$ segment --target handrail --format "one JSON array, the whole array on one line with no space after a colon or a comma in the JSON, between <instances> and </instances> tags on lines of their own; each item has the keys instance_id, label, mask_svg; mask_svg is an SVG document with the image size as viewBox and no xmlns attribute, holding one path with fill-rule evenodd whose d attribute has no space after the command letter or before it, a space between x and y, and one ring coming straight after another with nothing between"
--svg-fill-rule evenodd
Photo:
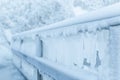
<instances>
[{"instance_id":1,"label":"handrail","mask_svg":"<svg viewBox=\"0 0 120 80\"><path fill-rule=\"evenodd\" d=\"M98 74L94 73L88 72L81 70L80 72L76 71L73 71L61 66L62 65L60 65L50 62L47 60L40 58L35 57L33 58L20 52L13 49L12 48L13 54L14 54L22 59L26 61L30 64L36 68L43 71L40 71L48 75L49 75L55 79L58 80L64 80L62 79L67 80L89 80L90 77L92 80L97 80L97 76L96 75ZM86 76L87 74L87 78Z\"/></svg>"},{"instance_id":2,"label":"handrail","mask_svg":"<svg viewBox=\"0 0 120 80\"><path fill-rule=\"evenodd\" d=\"M37 28L32 30L27 31L15 34L14 36L13 34L13 37L16 36L28 35L32 33L35 33L39 31L42 31L54 29L63 27L67 27L78 24L86 23L90 22L95 21L106 19L118 16L120 16L120 3L119 3L112 5L102 8L98 10L87 13L77 17L71 18L67 20L62 21L54 24L44 26L44 27Z\"/></svg>"}]
</instances>

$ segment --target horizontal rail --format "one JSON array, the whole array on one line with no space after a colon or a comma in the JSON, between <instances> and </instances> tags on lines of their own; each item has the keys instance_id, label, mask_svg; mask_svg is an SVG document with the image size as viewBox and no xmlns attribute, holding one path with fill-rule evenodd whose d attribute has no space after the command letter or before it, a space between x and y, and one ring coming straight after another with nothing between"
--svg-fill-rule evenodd
<instances>
[{"instance_id":1,"label":"horizontal rail","mask_svg":"<svg viewBox=\"0 0 120 80\"><path fill-rule=\"evenodd\" d=\"M14 54L27 62L36 68L43 71L40 72L47 73L45 74L49 75L58 80L64 80L62 79L67 80L89 80L91 78L93 80L97 80L97 76L96 73L89 72L82 70L80 72L76 71L72 71L72 70L59 65L55 63L50 62L47 60L41 58L35 57L33 58L22 53L13 49L12 48L13 54Z\"/></svg>"},{"instance_id":2,"label":"horizontal rail","mask_svg":"<svg viewBox=\"0 0 120 80\"><path fill-rule=\"evenodd\" d=\"M13 34L13 38L15 36L30 35L31 33L35 33L39 31L42 31L54 29L64 27L68 27L73 25L85 23L95 21L106 19L118 16L120 16L120 3L118 3L113 5L112 5L102 8L98 10L87 13L77 17L71 18L67 20L62 21L54 24L44 26L44 27L37 28L32 30L27 31L15 34L14 36Z\"/></svg>"}]
</instances>

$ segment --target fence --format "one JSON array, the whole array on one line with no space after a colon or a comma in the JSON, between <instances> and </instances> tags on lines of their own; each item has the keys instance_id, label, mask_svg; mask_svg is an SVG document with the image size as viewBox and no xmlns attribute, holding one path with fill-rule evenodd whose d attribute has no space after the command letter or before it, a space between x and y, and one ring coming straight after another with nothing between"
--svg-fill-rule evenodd
<instances>
[{"instance_id":1,"label":"fence","mask_svg":"<svg viewBox=\"0 0 120 80\"><path fill-rule=\"evenodd\" d=\"M120 36L119 37L120 31L120 26L119 28L120 22L120 4L116 4L99 10L88 13L78 17L63 21L57 23L42 27L32 30L20 33L13 35L13 39L11 47L12 50L14 55L13 60L14 63L21 72L30 80L91 80L119 80L119 73L120 75L119 68L119 56L120 58L119 51L120 40L119 42Z\"/></svg>"}]
</instances>

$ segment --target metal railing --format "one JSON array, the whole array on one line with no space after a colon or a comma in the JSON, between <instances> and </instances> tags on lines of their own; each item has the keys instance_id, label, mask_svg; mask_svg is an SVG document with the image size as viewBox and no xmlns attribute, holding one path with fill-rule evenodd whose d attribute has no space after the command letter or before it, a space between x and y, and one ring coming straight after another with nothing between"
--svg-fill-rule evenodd
<instances>
[{"instance_id":1,"label":"metal railing","mask_svg":"<svg viewBox=\"0 0 120 80\"><path fill-rule=\"evenodd\" d=\"M52 79L59 80L63 80L61 79L68 80L88 80L89 78L89 77L93 79L91 80L97 80L96 74L91 74L88 72L86 70L86 72L81 70L81 72L79 72L75 70L70 70L69 68L65 68L65 67L55 63L53 63L47 60L40 58L33 56L35 57L31 56L33 57L24 54L20 52L13 49L12 50L14 54L15 55L23 59L31 65L35 67L36 69L40 70L40 73L44 73L51 76L52 77L54 78ZM87 78L86 75L87 74L89 73L89 75L87 75Z\"/></svg>"},{"instance_id":2,"label":"metal railing","mask_svg":"<svg viewBox=\"0 0 120 80\"><path fill-rule=\"evenodd\" d=\"M38 35L41 37L43 35L48 36L48 37L52 35L48 33L50 32L49 31L54 33L53 29L54 30L58 30L59 32L59 28L62 32L64 29L65 28L74 30L74 28L78 29L79 27L80 26L75 27L72 25L82 24L88 24L94 22L100 24L101 27L96 27L96 30L99 30L99 28L107 30L106 29L110 30L109 29L109 27L115 26L120 24L120 3L118 4L114 4L116 5L109 6L105 8L85 14L76 18L72 18L68 20L63 21L53 24L39 28L34 29L29 31L27 31L13 35L13 39L18 39L16 38L23 39L27 36L31 37L31 34L35 36ZM19 50L15 50L13 47L12 50L14 54L15 55L24 60L28 63L33 66L37 69L38 69L40 73L44 73L52 77L57 80L89 80L91 78L95 80L97 80L97 74L93 72L89 72L84 70L78 71L67 68L64 68L63 66L56 63L54 63L42 58L43 57L33 56L32 56L25 54ZM86 30L84 31L89 31L89 28ZM47 31L49 32L47 33L43 33ZM62 35L64 34L60 34L58 35ZM81 31L79 30L78 30L79 32ZM87 78L86 76L87 74ZM72 29L71 27L72 26Z\"/></svg>"}]
</instances>

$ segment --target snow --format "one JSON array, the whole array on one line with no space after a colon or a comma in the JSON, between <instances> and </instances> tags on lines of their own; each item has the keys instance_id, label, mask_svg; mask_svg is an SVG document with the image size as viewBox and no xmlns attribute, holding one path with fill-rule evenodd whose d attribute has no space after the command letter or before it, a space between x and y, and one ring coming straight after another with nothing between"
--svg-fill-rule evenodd
<instances>
[{"instance_id":1,"label":"snow","mask_svg":"<svg viewBox=\"0 0 120 80\"><path fill-rule=\"evenodd\" d=\"M0 45L0 79L3 80L26 80L24 78L12 63L12 55L11 50L10 50L4 46L2 45Z\"/></svg>"},{"instance_id":2,"label":"snow","mask_svg":"<svg viewBox=\"0 0 120 80\"><path fill-rule=\"evenodd\" d=\"M35 28L35 29L19 33L17 35L17 33L13 36L22 36L31 34L40 32L41 31L49 30L59 28L67 27L78 24L82 24L95 21L106 19L108 18L108 19L113 17L120 16L120 10L119 6L120 8L120 3L116 3L116 4L108 6L109 7L102 8L98 10L87 13L84 14L76 17L61 21L62 22L59 22L49 25L39 28ZM108 25L110 24L109 22ZM104 12L104 16L103 14ZM94 27L93 29L95 29Z\"/></svg>"},{"instance_id":3,"label":"snow","mask_svg":"<svg viewBox=\"0 0 120 80\"><path fill-rule=\"evenodd\" d=\"M77 17L73 18L63 21L50 25L43 27L20 33L13 35L13 38L17 40L13 42L13 48L21 52L26 55L32 56L36 61L27 58L24 60L29 60L30 63L32 63L38 67L42 68L41 72L47 70L46 74L48 70L49 75L49 67L51 67L64 73L68 72L69 75L72 75L74 73L73 77L74 76L81 74L82 75L81 79L87 76L88 80L90 78L89 74L85 73L84 75L84 70L85 72L87 71L91 73L96 73L96 77L100 79L101 80L109 80L111 72L117 71L118 70L111 68L116 66L111 65L115 62L109 61L110 54L109 56L110 35L112 35L109 33L112 28L113 25L117 25L120 24L120 11L119 6L120 8L120 3L114 5L113 5L112 5L105 8L88 13L86 13ZM38 57L35 52L39 53L39 51L37 48L38 52L36 50L36 46L38 46L35 42L40 40L36 40L35 35L36 37L36 33L42 42L43 40L43 44L40 44L39 47L43 46L43 56ZM31 75L27 69L29 65L29 67L31 66L23 61L24 70L27 74ZM46 65L47 65L47 69L45 67L41 67L39 62L41 62ZM17 44L20 43L20 40L24 40L21 46ZM33 69L29 68L29 70L34 72ZM59 66L57 64L64 66L64 68ZM57 75L50 74L53 76L57 77ZM78 71L72 71L72 69L73 69ZM39 58L40 57L44 58L43 59ZM38 58L34 57L35 56L37 56L37 57ZM46 61L50 61L50 63L48 62ZM45 77L46 75L42 76ZM104 11L104 16L103 14ZM115 59L110 59L113 60ZM95 79L97 78L92 78Z\"/></svg>"},{"instance_id":4,"label":"snow","mask_svg":"<svg viewBox=\"0 0 120 80\"><path fill-rule=\"evenodd\" d=\"M5 65L7 60L6 59L10 60L11 58L11 53L9 51L11 50L8 51L4 46L3 48L0 44L0 58L1 56L0 60L0 64L5 63ZM7 57L6 55L7 52ZM7 51L6 52L6 50L7 50Z\"/></svg>"},{"instance_id":5,"label":"snow","mask_svg":"<svg viewBox=\"0 0 120 80\"><path fill-rule=\"evenodd\" d=\"M83 9L80 7L75 7L74 6L73 11L75 15L76 16L77 16L87 13L88 11Z\"/></svg>"},{"instance_id":6,"label":"snow","mask_svg":"<svg viewBox=\"0 0 120 80\"><path fill-rule=\"evenodd\" d=\"M11 0L6 0L4 3L4 0L0 6L1 11L0 15L1 14L0 18L1 24L4 28L8 28L12 29L13 34L14 33L24 31L38 27L49 24L63 20L72 16L72 14L73 14L71 9L67 7L70 7L64 3L63 4L59 2L57 1L59 0L45 0L47 1L41 0L33 0L35 1L29 0L22 0L18 1L14 0L10 1Z\"/></svg>"},{"instance_id":7,"label":"snow","mask_svg":"<svg viewBox=\"0 0 120 80\"><path fill-rule=\"evenodd\" d=\"M92 6L94 9L105 5L103 0L98 1L98 3L92 5L94 1L91 3L82 4L81 6L73 6L74 0L67 2L67 0L39 0L28 0L20 1L12 0L13 2L6 0L4 3L5 7L0 4L1 9L0 18L0 26L4 27L4 34L5 40L12 42L11 47L16 50L22 52L25 57L19 57L15 55L13 57L10 50L3 46L0 46L0 79L5 80L25 80L22 76L14 66L14 65L30 80L35 80L39 72L45 80L53 80L53 77L62 80L63 78L67 79L67 76L72 77L88 80L88 79L97 80L97 78L100 80L111 80L109 79L115 80L119 79L119 55L119 47L119 32L118 26L112 27L120 24L120 3L115 4L98 10L89 12L82 6L90 5L90 9ZM22 32L16 34L11 34L11 30L13 32ZM74 13L76 17L70 18ZM82 2L86 1L89 2L88 0L82 0ZM34 67L41 68L38 70ZM36 27L44 26L40 28L36 28ZM39 36L36 38L36 34ZM116 52L118 54L112 54ZM60 73L60 76L56 75ZM97 6L95 5L101 3ZM63 20L67 18L70 19ZM12 60L14 64L12 64ZM78 5L80 4L75 4ZM13 37L13 42L12 40Z\"/></svg>"},{"instance_id":8,"label":"snow","mask_svg":"<svg viewBox=\"0 0 120 80\"><path fill-rule=\"evenodd\" d=\"M24 59L26 61L31 64L35 67L39 69L39 71L43 73L43 74L50 75L52 77L53 77L58 80L64 79L67 80L80 79L85 80L91 78L92 80L96 80L97 76L96 77L96 73L93 73L86 71L80 69L79 71L71 68L66 68L68 67L63 66L60 64L54 63L50 61L49 61L46 59L39 58L34 56L26 55L25 56L22 52L21 54L19 51L12 50L15 52L15 55L19 56L19 57ZM29 67L30 67L30 65L25 69L29 69L30 70L29 71L27 70L28 73L27 73L24 75L29 74L29 72L31 70ZM24 64L24 67L26 65L27 67L28 64ZM32 76L31 74L30 78ZM32 70L31 72L32 75ZM57 74L54 74L55 73ZM57 76L58 75L60 76Z\"/></svg>"},{"instance_id":9,"label":"snow","mask_svg":"<svg viewBox=\"0 0 120 80\"><path fill-rule=\"evenodd\" d=\"M11 29L4 29L3 31L8 41L11 42L12 40L12 34L10 30Z\"/></svg>"},{"instance_id":10,"label":"snow","mask_svg":"<svg viewBox=\"0 0 120 80\"><path fill-rule=\"evenodd\" d=\"M110 59L109 71L110 69L110 79L113 80L119 80L120 78L120 64L119 66L120 62L120 58L119 60L120 54L119 55L120 51L119 49L120 47L120 26L115 26L111 28L110 32L111 36L110 34L110 40L111 42L110 47L111 51L109 52L110 54L109 61Z\"/></svg>"},{"instance_id":11,"label":"snow","mask_svg":"<svg viewBox=\"0 0 120 80\"><path fill-rule=\"evenodd\" d=\"M21 75L15 68L13 65L9 64L8 65L2 66L1 65L0 74L0 79L3 80L25 80Z\"/></svg>"}]
</instances>

